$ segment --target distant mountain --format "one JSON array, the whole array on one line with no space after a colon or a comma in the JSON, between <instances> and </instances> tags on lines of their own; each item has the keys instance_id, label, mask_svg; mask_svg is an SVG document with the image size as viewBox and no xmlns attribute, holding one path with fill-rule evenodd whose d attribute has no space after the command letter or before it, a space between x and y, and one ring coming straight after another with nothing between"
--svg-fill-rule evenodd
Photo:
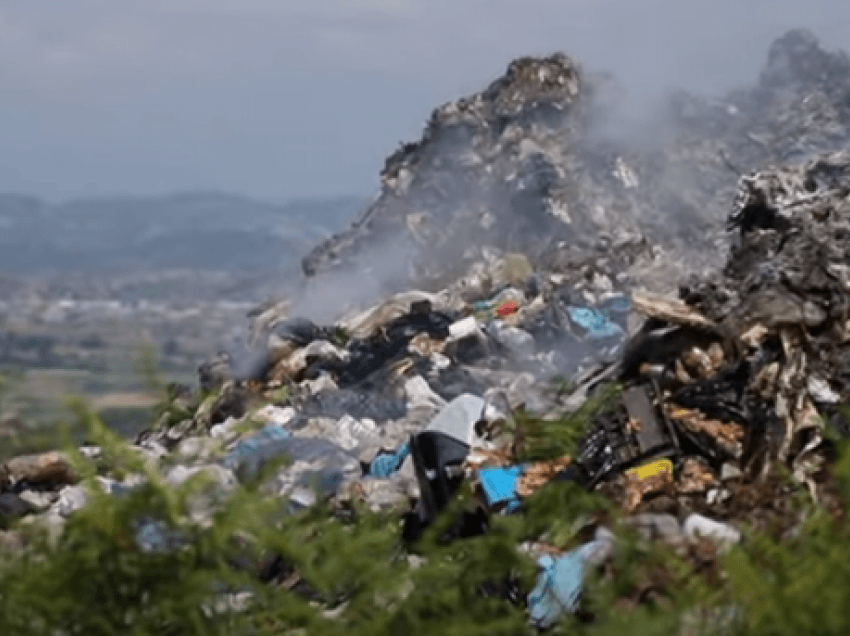
<instances>
[{"instance_id":1,"label":"distant mountain","mask_svg":"<svg viewBox=\"0 0 850 636\"><path fill-rule=\"evenodd\" d=\"M341 228L355 217L365 202L357 197L297 200L281 205L260 202L244 197L218 192L188 192L155 197L117 196L74 200L59 204L51 204L34 197L14 194L0 194L0 270L19 275L72 272L105 274L143 272L182 268L236 273L278 271L294 266L313 245Z\"/></svg>"}]
</instances>

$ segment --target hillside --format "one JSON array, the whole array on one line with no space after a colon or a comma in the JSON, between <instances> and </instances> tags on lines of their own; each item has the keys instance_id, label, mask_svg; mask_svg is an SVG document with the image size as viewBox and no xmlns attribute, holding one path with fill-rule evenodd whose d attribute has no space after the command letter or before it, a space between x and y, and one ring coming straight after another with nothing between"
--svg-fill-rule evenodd
<instances>
[{"instance_id":1,"label":"hillside","mask_svg":"<svg viewBox=\"0 0 850 636\"><path fill-rule=\"evenodd\" d=\"M353 218L363 202L353 197L322 200L301 200L278 205L229 194L199 192L150 197L121 196L74 200L53 205L30 195L0 194L0 271L23 275L73 271L95 274L147 272L178 268L235 273L260 270L264 272L291 267L315 243Z\"/></svg>"}]
</instances>

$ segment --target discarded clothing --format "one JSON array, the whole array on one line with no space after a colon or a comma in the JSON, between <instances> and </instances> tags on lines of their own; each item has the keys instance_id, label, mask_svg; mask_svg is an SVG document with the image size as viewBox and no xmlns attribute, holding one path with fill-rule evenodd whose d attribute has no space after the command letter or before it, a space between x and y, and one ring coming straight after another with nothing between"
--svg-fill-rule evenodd
<instances>
[{"instance_id":1,"label":"discarded clothing","mask_svg":"<svg viewBox=\"0 0 850 636\"><path fill-rule=\"evenodd\" d=\"M584 561L579 548L557 559L547 555L540 558L538 563L543 569L534 588L528 596L529 619L532 624L543 629L549 628L563 615L574 612L582 589L584 577Z\"/></svg>"},{"instance_id":2,"label":"discarded clothing","mask_svg":"<svg viewBox=\"0 0 850 636\"><path fill-rule=\"evenodd\" d=\"M462 464L469 452L469 446L450 436L437 432L426 431L412 437L410 442L415 471L421 494L418 508L421 518L425 525L431 522L446 505L463 478Z\"/></svg>"}]
</instances>

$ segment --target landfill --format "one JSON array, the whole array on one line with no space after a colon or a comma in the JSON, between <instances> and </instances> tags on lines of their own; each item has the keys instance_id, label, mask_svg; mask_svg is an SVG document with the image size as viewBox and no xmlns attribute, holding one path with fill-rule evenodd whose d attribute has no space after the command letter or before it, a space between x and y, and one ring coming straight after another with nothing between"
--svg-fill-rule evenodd
<instances>
[{"instance_id":1,"label":"landfill","mask_svg":"<svg viewBox=\"0 0 850 636\"><path fill-rule=\"evenodd\" d=\"M299 313L298 298L268 304L250 313L250 337L243 353L220 353L200 366L198 389L172 387L170 410L131 447L176 484L204 471L222 496L261 473L267 463L287 457L265 486L293 509L358 500L372 510L398 512L402 544L412 546L462 490L475 502L454 539L486 533L492 515L521 515L525 501L555 481L569 481L608 497L645 539L714 560L744 539L742 530L788 534L800 523L783 504L791 496L776 467L785 467L816 503L837 516L844 507L829 473L831 437L850 433L844 409L850 399L850 163L850 56L826 50L806 31L794 30L774 41L756 85L715 101L678 92L669 98L671 142L647 153L604 135L608 79L588 73L567 55L518 59L485 90L435 109L420 141L404 145L387 159L378 195L349 229L318 246L303 260L305 298L343 271L372 276L386 269L387 245L404 257L380 288L390 292L341 307L338 316L321 324ZM540 570L536 586L521 591L530 624L545 630L580 606L586 572L605 563L618 548L612 531L600 520L581 546L528 547ZM40 519L58 529L88 498L61 452L8 460L0 472L0 518ZM571 455L528 456L527 419L544 429L577 413L612 385L618 388L604 408L596 410ZM140 525L138 540L151 551L180 543L149 520ZM110 490L133 489L132 479L103 475ZM214 497L195 511L201 521L212 516Z\"/></svg>"}]
</instances>

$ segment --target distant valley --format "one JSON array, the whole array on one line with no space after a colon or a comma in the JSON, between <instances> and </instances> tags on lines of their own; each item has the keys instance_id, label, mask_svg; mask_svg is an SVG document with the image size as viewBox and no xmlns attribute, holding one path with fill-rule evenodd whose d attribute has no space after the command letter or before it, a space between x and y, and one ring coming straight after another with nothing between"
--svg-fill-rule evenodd
<instances>
[{"instance_id":1,"label":"distant valley","mask_svg":"<svg viewBox=\"0 0 850 636\"><path fill-rule=\"evenodd\" d=\"M180 193L157 197L108 197L51 204L30 196L0 194L0 447L3 454L37 448L56 424L67 419L66 397L72 395L84 396L106 421L128 434L147 421L158 396L146 374L154 364L160 381L194 383L198 364L208 356L243 339L248 309L278 294L301 276L300 259L311 247L355 218L366 201L355 197L303 200L277 205L221 193Z\"/></svg>"},{"instance_id":2,"label":"distant valley","mask_svg":"<svg viewBox=\"0 0 850 636\"><path fill-rule=\"evenodd\" d=\"M179 193L158 197L117 197L81 199L53 205L34 197L9 194L0 194L0 272L27 275L70 271L97 274L148 272L179 268L236 273L276 270L291 267L317 241L343 226L358 212L363 200L353 197L318 200L303 200L277 205L221 193Z\"/></svg>"}]
</instances>

